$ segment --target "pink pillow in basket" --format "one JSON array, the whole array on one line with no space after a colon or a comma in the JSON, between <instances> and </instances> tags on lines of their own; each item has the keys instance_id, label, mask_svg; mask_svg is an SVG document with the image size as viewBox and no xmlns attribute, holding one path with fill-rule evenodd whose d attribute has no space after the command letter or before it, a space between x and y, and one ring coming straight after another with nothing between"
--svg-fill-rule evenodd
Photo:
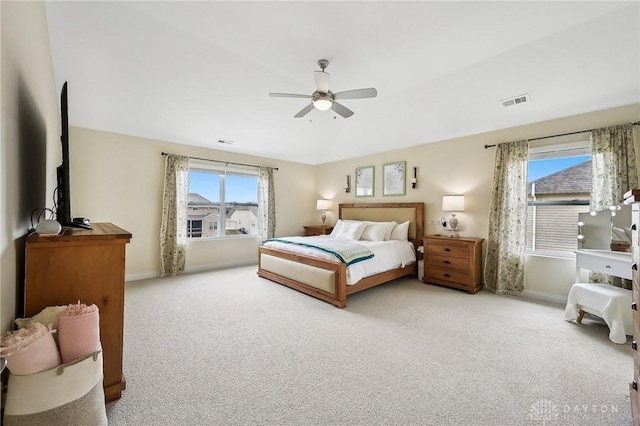
<instances>
[{"instance_id":1,"label":"pink pillow in basket","mask_svg":"<svg viewBox=\"0 0 640 426\"><path fill-rule=\"evenodd\" d=\"M53 336L51 327L40 323L32 323L26 327L6 334L2 338L0 352L7 361L7 367L12 374L19 375L28 375L45 371L60 365L60 355Z\"/></svg>"},{"instance_id":2,"label":"pink pillow in basket","mask_svg":"<svg viewBox=\"0 0 640 426\"><path fill-rule=\"evenodd\" d=\"M61 313L58 319L58 341L62 363L67 363L78 358L92 353L101 350L99 322L99 311L95 303L88 306L79 302L75 304L68 305L67 309Z\"/></svg>"}]
</instances>

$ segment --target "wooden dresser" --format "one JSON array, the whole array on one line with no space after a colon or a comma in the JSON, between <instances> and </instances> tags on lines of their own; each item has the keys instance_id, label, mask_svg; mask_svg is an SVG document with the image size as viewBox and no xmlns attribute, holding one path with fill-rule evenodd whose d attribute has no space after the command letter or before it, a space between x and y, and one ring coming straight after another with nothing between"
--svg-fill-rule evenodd
<instances>
[{"instance_id":1,"label":"wooden dresser","mask_svg":"<svg viewBox=\"0 0 640 426\"><path fill-rule=\"evenodd\" d=\"M640 355L638 352L638 340L640 340L640 315L638 311L640 304L640 276L638 270L640 263L640 189L635 189L625 193L625 204L631 204L632 208L632 250L633 254L632 273L632 303L634 328L634 332L632 345L633 351L633 379L629 386L631 407L634 426L640 426Z\"/></svg>"},{"instance_id":2,"label":"wooden dresser","mask_svg":"<svg viewBox=\"0 0 640 426\"><path fill-rule=\"evenodd\" d=\"M329 235L332 231L334 227L328 226L304 226L304 230L305 230L304 236Z\"/></svg>"},{"instance_id":3,"label":"wooden dresser","mask_svg":"<svg viewBox=\"0 0 640 426\"><path fill-rule=\"evenodd\" d=\"M125 246L131 239L130 233L110 223L94 223L91 230L65 227L60 235L50 236L30 235L26 241L26 262L24 304L24 315L29 318L48 306L63 305L80 302L87 304L94 304L99 308L100 324L100 337L103 350L103 364L105 398L107 402L120 398L125 386L122 357L123 350L124 302Z\"/></svg>"},{"instance_id":4,"label":"wooden dresser","mask_svg":"<svg viewBox=\"0 0 640 426\"><path fill-rule=\"evenodd\" d=\"M475 295L482 287L482 238L453 238L441 235L429 235L423 237L424 255L424 273L423 282L437 284L464 290Z\"/></svg>"}]
</instances>

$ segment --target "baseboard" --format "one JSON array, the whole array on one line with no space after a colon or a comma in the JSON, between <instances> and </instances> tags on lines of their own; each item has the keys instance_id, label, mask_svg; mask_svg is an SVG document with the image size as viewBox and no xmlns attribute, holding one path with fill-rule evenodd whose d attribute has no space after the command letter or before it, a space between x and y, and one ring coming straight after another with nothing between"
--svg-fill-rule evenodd
<instances>
[{"instance_id":1,"label":"baseboard","mask_svg":"<svg viewBox=\"0 0 640 426\"><path fill-rule=\"evenodd\" d=\"M532 290L524 290L523 296L531 299L540 300L560 305L566 305L567 297L554 294L548 293Z\"/></svg>"},{"instance_id":2,"label":"baseboard","mask_svg":"<svg viewBox=\"0 0 640 426\"><path fill-rule=\"evenodd\" d=\"M256 260L242 260L244 261L226 263L224 264L218 264L214 266L210 265L203 265L186 269L183 273L185 274L194 273L206 272L236 267L253 265L257 265ZM143 272L145 273L129 274L125 275L125 282L136 281L146 279L156 278L160 277L160 272Z\"/></svg>"},{"instance_id":3,"label":"baseboard","mask_svg":"<svg viewBox=\"0 0 640 426\"><path fill-rule=\"evenodd\" d=\"M254 265L258 266L256 260L242 260L242 261L226 263L224 264L218 264L214 266L210 265L203 265L196 267L192 267L185 270L185 273L193 273L206 272L236 267Z\"/></svg>"}]
</instances>

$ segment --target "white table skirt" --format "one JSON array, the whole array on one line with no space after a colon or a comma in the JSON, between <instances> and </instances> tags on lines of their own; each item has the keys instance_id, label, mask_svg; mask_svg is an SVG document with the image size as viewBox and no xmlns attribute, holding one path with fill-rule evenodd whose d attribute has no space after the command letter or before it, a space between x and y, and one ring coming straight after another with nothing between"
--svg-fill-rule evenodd
<instances>
[{"instance_id":1,"label":"white table skirt","mask_svg":"<svg viewBox=\"0 0 640 426\"><path fill-rule=\"evenodd\" d=\"M565 311L565 320L574 322L578 317L580 308L586 312L599 317L605 321L610 330L609 339L615 343L620 344L626 343L626 335L633 335L634 331L633 318L631 306L632 300L632 291L607 284L585 283L575 283L570 290Z\"/></svg>"}]
</instances>

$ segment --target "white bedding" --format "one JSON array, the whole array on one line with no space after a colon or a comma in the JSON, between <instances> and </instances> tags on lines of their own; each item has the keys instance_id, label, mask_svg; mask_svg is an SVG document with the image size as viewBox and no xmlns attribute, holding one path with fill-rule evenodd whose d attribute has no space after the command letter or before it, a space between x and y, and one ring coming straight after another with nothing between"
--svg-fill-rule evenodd
<instances>
[{"instance_id":1,"label":"white bedding","mask_svg":"<svg viewBox=\"0 0 640 426\"><path fill-rule=\"evenodd\" d=\"M414 245L408 241L391 240L387 241L366 241L360 240L356 242L365 246L374 253L374 257L351 265L347 267L347 285L353 285L363 278L393 269L405 266L416 261L415 250ZM320 250L308 247L295 245L273 241L264 242L264 246L304 255L333 261L337 260L335 256ZM328 235L324 238L334 238Z\"/></svg>"}]
</instances>

